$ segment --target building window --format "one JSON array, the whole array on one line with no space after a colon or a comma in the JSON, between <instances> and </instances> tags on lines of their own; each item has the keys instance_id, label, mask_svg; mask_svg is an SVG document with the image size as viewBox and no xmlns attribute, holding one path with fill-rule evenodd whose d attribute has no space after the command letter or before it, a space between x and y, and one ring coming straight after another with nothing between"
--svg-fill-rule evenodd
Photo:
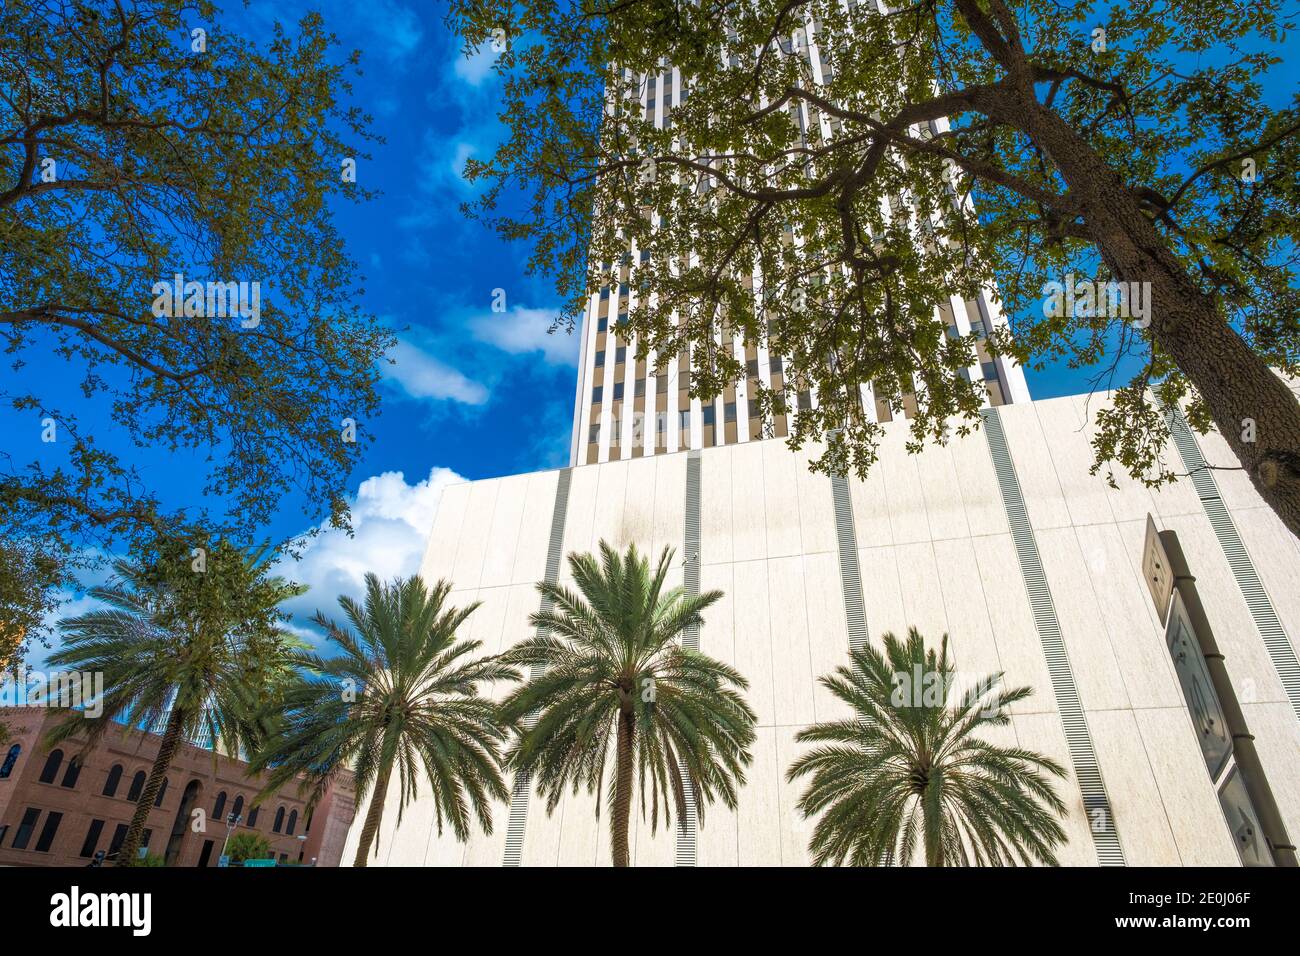
<instances>
[{"instance_id":1,"label":"building window","mask_svg":"<svg viewBox=\"0 0 1300 956\"><path fill-rule=\"evenodd\" d=\"M93 856L106 821L98 819L93 819L88 830L79 855L84 858L88 858Z\"/></svg>"},{"instance_id":2,"label":"building window","mask_svg":"<svg viewBox=\"0 0 1300 956\"><path fill-rule=\"evenodd\" d=\"M608 328L608 316L602 316L598 318L597 327L597 333L606 332Z\"/></svg>"},{"instance_id":3,"label":"building window","mask_svg":"<svg viewBox=\"0 0 1300 956\"><path fill-rule=\"evenodd\" d=\"M289 813L286 831L287 835L294 835L297 823L298 813L296 808Z\"/></svg>"},{"instance_id":4,"label":"building window","mask_svg":"<svg viewBox=\"0 0 1300 956\"><path fill-rule=\"evenodd\" d=\"M272 833L281 833L284 823L285 813L285 809L282 805L277 811L273 822Z\"/></svg>"},{"instance_id":5,"label":"building window","mask_svg":"<svg viewBox=\"0 0 1300 956\"><path fill-rule=\"evenodd\" d=\"M133 802L138 801L144 788L146 781L146 773L142 770L136 773L133 778L127 794L127 800Z\"/></svg>"},{"instance_id":6,"label":"building window","mask_svg":"<svg viewBox=\"0 0 1300 956\"><path fill-rule=\"evenodd\" d=\"M777 356L772 356L769 360L770 373L773 375L783 374L783 361L781 357Z\"/></svg>"},{"instance_id":7,"label":"building window","mask_svg":"<svg viewBox=\"0 0 1300 956\"><path fill-rule=\"evenodd\" d=\"M646 390L646 383L645 379L637 379L635 383L634 393L634 397L644 397Z\"/></svg>"},{"instance_id":8,"label":"building window","mask_svg":"<svg viewBox=\"0 0 1300 956\"><path fill-rule=\"evenodd\" d=\"M242 816L244 804L244 797L241 795L237 795L231 811L236 817Z\"/></svg>"},{"instance_id":9,"label":"building window","mask_svg":"<svg viewBox=\"0 0 1300 956\"><path fill-rule=\"evenodd\" d=\"M810 411L812 408L811 392L807 391L802 391L798 393L798 409L801 411Z\"/></svg>"},{"instance_id":10,"label":"building window","mask_svg":"<svg viewBox=\"0 0 1300 956\"><path fill-rule=\"evenodd\" d=\"M75 755L69 762L62 781L62 786L66 788L75 788L81 769L81 762Z\"/></svg>"},{"instance_id":11,"label":"building window","mask_svg":"<svg viewBox=\"0 0 1300 956\"><path fill-rule=\"evenodd\" d=\"M35 851L44 853L49 851L56 835L63 816L62 812L50 811L47 815L45 823L35 847Z\"/></svg>"},{"instance_id":12,"label":"building window","mask_svg":"<svg viewBox=\"0 0 1300 956\"><path fill-rule=\"evenodd\" d=\"M219 792L214 802L213 817L216 820L222 820L227 800L227 794L224 790Z\"/></svg>"},{"instance_id":13,"label":"building window","mask_svg":"<svg viewBox=\"0 0 1300 956\"><path fill-rule=\"evenodd\" d=\"M595 386L592 390L592 405L598 405L602 402L603 396L603 386Z\"/></svg>"},{"instance_id":14,"label":"building window","mask_svg":"<svg viewBox=\"0 0 1300 956\"><path fill-rule=\"evenodd\" d=\"M39 778L39 782L51 784L55 781L64 756L62 749L55 749L48 756Z\"/></svg>"},{"instance_id":15,"label":"building window","mask_svg":"<svg viewBox=\"0 0 1300 956\"><path fill-rule=\"evenodd\" d=\"M109 772L102 792L104 796L113 797L115 796L120 783L123 772L123 766L120 764L115 764Z\"/></svg>"},{"instance_id":16,"label":"building window","mask_svg":"<svg viewBox=\"0 0 1300 956\"><path fill-rule=\"evenodd\" d=\"M255 828L257 824L258 818L260 811L260 807L255 806L251 809L247 825L251 828Z\"/></svg>"},{"instance_id":17,"label":"building window","mask_svg":"<svg viewBox=\"0 0 1300 956\"><path fill-rule=\"evenodd\" d=\"M159 788L154 804L154 808L161 807L166 794L168 785L168 781L165 777Z\"/></svg>"},{"instance_id":18,"label":"building window","mask_svg":"<svg viewBox=\"0 0 1300 956\"><path fill-rule=\"evenodd\" d=\"M757 358L755 358L747 361L746 367L748 376L752 378L757 378L759 374L759 364Z\"/></svg>"},{"instance_id":19,"label":"building window","mask_svg":"<svg viewBox=\"0 0 1300 956\"><path fill-rule=\"evenodd\" d=\"M0 779L9 778L18 758L21 752L21 746L18 744L13 744L8 750L5 760L0 765Z\"/></svg>"},{"instance_id":20,"label":"building window","mask_svg":"<svg viewBox=\"0 0 1300 956\"><path fill-rule=\"evenodd\" d=\"M729 402L724 405L725 422L735 422L736 420L737 404L734 402Z\"/></svg>"},{"instance_id":21,"label":"building window","mask_svg":"<svg viewBox=\"0 0 1300 956\"><path fill-rule=\"evenodd\" d=\"M605 359L605 350L600 350L595 353L595 367L599 368L604 366Z\"/></svg>"},{"instance_id":22,"label":"building window","mask_svg":"<svg viewBox=\"0 0 1300 956\"><path fill-rule=\"evenodd\" d=\"M702 424L707 427L715 424L715 406L711 403L702 406Z\"/></svg>"},{"instance_id":23,"label":"building window","mask_svg":"<svg viewBox=\"0 0 1300 956\"><path fill-rule=\"evenodd\" d=\"M626 358L626 346L618 346L615 350L615 364L620 364L625 362Z\"/></svg>"},{"instance_id":24,"label":"building window","mask_svg":"<svg viewBox=\"0 0 1300 956\"><path fill-rule=\"evenodd\" d=\"M124 840L128 830L128 824L117 824L108 850L108 856L113 856L118 852Z\"/></svg>"},{"instance_id":25,"label":"building window","mask_svg":"<svg viewBox=\"0 0 1300 956\"><path fill-rule=\"evenodd\" d=\"M589 435L589 443L595 443L599 441L599 433L600 425L596 423L591 425L590 424Z\"/></svg>"},{"instance_id":26,"label":"building window","mask_svg":"<svg viewBox=\"0 0 1300 956\"><path fill-rule=\"evenodd\" d=\"M37 808L28 807L25 811L14 837L11 848L18 849L26 849L41 811Z\"/></svg>"},{"instance_id":27,"label":"building window","mask_svg":"<svg viewBox=\"0 0 1300 956\"><path fill-rule=\"evenodd\" d=\"M616 401L622 400L624 395L624 383L618 382L614 384L613 399Z\"/></svg>"}]
</instances>

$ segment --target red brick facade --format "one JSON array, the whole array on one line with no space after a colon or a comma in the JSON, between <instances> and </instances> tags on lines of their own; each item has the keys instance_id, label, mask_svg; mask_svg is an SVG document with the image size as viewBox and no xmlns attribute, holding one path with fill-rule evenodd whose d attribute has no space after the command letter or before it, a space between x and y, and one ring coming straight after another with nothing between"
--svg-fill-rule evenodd
<instances>
[{"instance_id":1,"label":"red brick facade","mask_svg":"<svg viewBox=\"0 0 1300 956\"><path fill-rule=\"evenodd\" d=\"M76 739L61 745L62 759L42 749L41 738L64 714L55 709L0 707L0 717L11 737L0 748L0 778L0 865L83 866L90 864L96 850L113 851L134 811L133 784L147 776L160 744L160 736L114 726L84 759L79 771L69 772L80 745ZM175 866L216 866L228 831L226 816L241 811L244 820L233 832L256 831L269 840L278 861L337 866L356 803L350 775L342 774L309 819L302 799L291 784L253 810L251 802L261 785L249 777L246 764L188 743L179 748L168 773L165 791L148 818L148 851Z\"/></svg>"}]
</instances>

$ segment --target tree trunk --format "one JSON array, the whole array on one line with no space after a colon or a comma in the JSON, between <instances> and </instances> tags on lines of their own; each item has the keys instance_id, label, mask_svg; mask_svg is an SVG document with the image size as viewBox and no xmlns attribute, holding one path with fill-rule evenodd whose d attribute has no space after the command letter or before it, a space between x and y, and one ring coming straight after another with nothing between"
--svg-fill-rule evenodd
<instances>
[{"instance_id":1,"label":"tree trunk","mask_svg":"<svg viewBox=\"0 0 1300 956\"><path fill-rule=\"evenodd\" d=\"M133 864L142 840L146 822L163 781L170 767L177 748L181 741L181 732L185 717L184 712L174 708L170 712L159 750L144 789L137 801L136 808L121 845L114 866L129 866Z\"/></svg>"},{"instance_id":2,"label":"tree trunk","mask_svg":"<svg viewBox=\"0 0 1300 956\"><path fill-rule=\"evenodd\" d=\"M616 769L615 790L611 818L611 845L614 867L626 867L630 865L628 839L633 786L634 715L630 711L620 712L616 748Z\"/></svg>"},{"instance_id":3,"label":"tree trunk","mask_svg":"<svg viewBox=\"0 0 1300 956\"><path fill-rule=\"evenodd\" d=\"M1217 430L1234 452L1261 497L1295 536L1300 537L1300 404L1285 383L1228 323L1211 297L1203 293L1138 204L1133 194L1101 157L1058 115L1029 95L1019 107L1024 110L1023 128L1048 154L1083 207L1085 225L1105 262L1119 281L1151 283L1151 337L1169 355L1204 399Z\"/></svg>"},{"instance_id":4,"label":"tree trunk","mask_svg":"<svg viewBox=\"0 0 1300 956\"><path fill-rule=\"evenodd\" d=\"M371 796L371 800L364 825L360 835L357 851L354 861L353 867L366 867L369 853L382 817L384 803L391 774L391 764L380 766Z\"/></svg>"}]
</instances>

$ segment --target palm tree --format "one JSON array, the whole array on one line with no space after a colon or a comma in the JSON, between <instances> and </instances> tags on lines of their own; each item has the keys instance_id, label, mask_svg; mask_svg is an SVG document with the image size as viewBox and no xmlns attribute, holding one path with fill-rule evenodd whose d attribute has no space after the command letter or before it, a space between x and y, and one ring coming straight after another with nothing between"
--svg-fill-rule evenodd
<instances>
[{"instance_id":1,"label":"palm tree","mask_svg":"<svg viewBox=\"0 0 1300 956\"><path fill-rule=\"evenodd\" d=\"M257 743L263 729L256 712L282 678L283 648L294 640L279 626L285 617L278 604L307 590L270 574L267 549L247 550L223 541L215 545L202 573L192 569L188 550L166 546L154 562L114 561L114 578L87 593L105 606L61 623L65 643L49 660L53 667L104 674L103 714L92 719L79 709L53 728L44 741L47 748L75 736L85 738L84 751L94 746L115 720L148 731L162 726L162 741L118 854L118 861L128 865L135 859L149 813L181 742L208 737L212 749L235 755Z\"/></svg>"},{"instance_id":2,"label":"palm tree","mask_svg":"<svg viewBox=\"0 0 1300 956\"><path fill-rule=\"evenodd\" d=\"M629 866L628 831L635 776L639 777L643 818L646 810L646 789L650 792L652 833L662 809L666 826L671 822L670 803L682 819L686 813L686 780L691 784L701 820L705 806L716 798L733 809L754 739L755 716L739 692L748 686L739 673L719 661L681 647L678 636L701 621L701 612L722 597L718 590L689 597L682 588L664 589L672 552L665 549L654 572L632 546L621 556L602 540L599 562L590 554L568 556L577 591L544 582L537 585L549 607L530 617L539 634L501 655L509 664L532 667L531 679L511 693L502 704L502 717L521 733L507 757L507 766L536 780L551 813L568 785L597 793L597 814L611 749L614 755L610 822L613 865Z\"/></svg>"},{"instance_id":3,"label":"palm tree","mask_svg":"<svg viewBox=\"0 0 1300 956\"><path fill-rule=\"evenodd\" d=\"M397 819L416 794L421 769L432 791L439 834L446 820L459 841L469 838L472 812L485 832L492 832L491 802L510 799L498 763L498 748L504 737L493 701L479 694L478 684L517 679L517 672L494 658L470 658L482 642L457 639L456 632L478 605L444 607L452 585L441 580L430 591L418 575L386 585L367 573L363 605L346 596L337 599L351 628L343 627L318 612L313 620L342 651L337 657L303 656L299 662L306 670L286 693L281 726L249 764L253 771L270 770L261 800L301 774L300 792L310 791L308 807L314 807L337 772L350 764L355 774L358 802L372 794L353 866L365 867L382 815L391 776L395 771L401 784Z\"/></svg>"},{"instance_id":4,"label":"palm tree","mask_svg":"<svg viewBox=\"0 0 1300 956\"><path fill-rule=\"evenodd\" d=\"M1031 695L1029 687L1000 691L1002 673L984 677L959 701L950 703L954 672L944 635L937 656L913 627L905 643L890 633L883 635L883 652L870 646L851 654L851 666L842 666L820 682L859 714L857 718L813 725L799 734L797 740L821 745L793 763L787 779L813 778L798 805L806 818L820 814L810 845L816 865L909 863L920 845L928 866L1057 863L1054 850L1066 837L1055 817L1066 813L1046 774L1063 777L1065 770L1054 761L1025 749L994 746L977 736L981 728L1008 725L1008 706Z\"/></svg>"}]
</instances>

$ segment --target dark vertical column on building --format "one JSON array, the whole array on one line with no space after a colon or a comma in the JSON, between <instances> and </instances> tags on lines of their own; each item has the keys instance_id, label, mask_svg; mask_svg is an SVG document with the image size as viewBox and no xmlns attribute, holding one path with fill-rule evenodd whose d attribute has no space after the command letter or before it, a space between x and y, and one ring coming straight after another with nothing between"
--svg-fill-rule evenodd
<instances>
[{"instance_id":1,"label":"dark vertical column on building","mask_svg":"<svg viewBox=\"0 0 1300 956\"><path fill-rule=\"evenodd\" d=\"M831 477L838 546L840 572L845 606L848 640L850 651L855 653L865 648L867 641L867 629L855 528L852 511L850 488L846 476L838 475Z\"/></svg>"},{"instance_id":2,"label":"dark vertical column on building","mask_svg":"<svg viewBox=\"0 0 1300 956\"><path fill-rule=\"evenodd\" d=\"M1124 866L1125 859L1086 720L1034 536L997 409L989 408L982 412L984 428L1027 593L1048 669L1072 764L1082 795L1098 860L1102 866Z\"/></svg>"},{"instance_id":3,"label":"dark vertical column on building","mask_svg":"<svg viewBox=\"0 0 1300 956\"><path fill-rule=\"evenodd\" d=\"M701 465L699 450L690 450L686 456L687 475L684 512L685 518L683 558L684 588L688 595L697 597L700 591L701 547L701 516L700 511ZM684 765L680 765L685 788L686 816L678 821L676 865L692 867L697 863L697 814L692 782ZM698 625L693 625L682 636L683 647L692 651L700 651L700 631Z\"/></svg>"},{"instance_id":4,"label":"dark vertical column on building","mask_svg":"<svg viewBox=\"0 0 1300 956\"><path fill-rule=\"evenodd\" d=\"M1179 409L1165 409L1166 420L1182 460L1235 578L1239 588L1280 679L1295 714L1300 720L1300 664L1290 641L1218 490L1212 471L1207 465L1192 432Z\"/></svg>"},{"instance_id":5,"label":"dark vertical column on building","mask_svg":"<svg viewBox=\"0 0 1300 956\"><path fill-rule=\"evenodd\" d=\"M519 773L514 780L507 831L503 865L509 867L519 866L521 862L530 794L530 781L527 773ZM563 555L563 543L572 468L564 468L559 471L553 513L544 581L553 584L558 582L560 565ZM542 612L550 610L552 601L548 596L543 596L539 607ZM530 676L534 679L541 676L541 667L534 667ZM535 719L531 714L525 721L527 727L531 727ZM543 636L543 630L539 629L539 636Z\"/></svg>"}]
</instances>

